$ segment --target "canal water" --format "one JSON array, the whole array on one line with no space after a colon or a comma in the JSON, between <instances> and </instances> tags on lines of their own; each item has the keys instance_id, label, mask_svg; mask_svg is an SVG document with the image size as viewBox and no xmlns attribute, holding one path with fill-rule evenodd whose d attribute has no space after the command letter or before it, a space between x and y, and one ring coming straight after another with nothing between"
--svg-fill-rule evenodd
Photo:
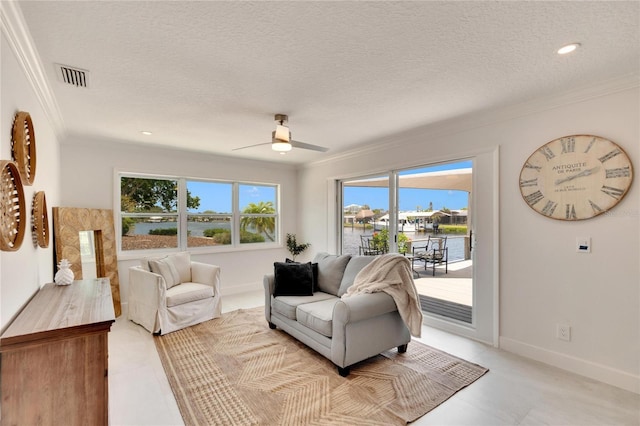
<instances>
[{"instance_id":1,"label":"canal water","mask_svg":"<svg viewBox=\"0 0 640 426\"><path fill-rule=\"evenodd\" d=\"M349 227L345 227L343 233L343 253L347 254L358 255L361 242L361 235L372 235L374 231L370 230L353 229ZM438 234L437 237L442 237L447 236L448 258L449 262L464 260L464 253L465 235L448 235ZM413 232L405 232L404 234L413 241L418 240L425 240L428 238L428 234L421 233L417 234Z\"/></svg>"}]
</instances>

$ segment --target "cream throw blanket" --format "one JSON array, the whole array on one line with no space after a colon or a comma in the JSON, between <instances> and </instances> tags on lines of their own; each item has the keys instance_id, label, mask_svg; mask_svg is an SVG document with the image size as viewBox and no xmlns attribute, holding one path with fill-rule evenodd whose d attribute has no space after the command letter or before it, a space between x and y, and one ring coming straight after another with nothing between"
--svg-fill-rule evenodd
<instances>
[{"instance_id":1,"label":"cream throw blanket","mask_svg":"<svg viewBox=\"0 0 640 426\"><path fill-rule=\"evenodd\" d=\"M399 254L386 254L376 258L363 268L356 276L353 283L341 298L346 298L356 294L382 292L389 294L394 300L401 317L408 327L411 334L416 337L420 337L423 317L421 310L418 294L414 281L410 261L405 257Z\"/></svg>"}]
</instances>

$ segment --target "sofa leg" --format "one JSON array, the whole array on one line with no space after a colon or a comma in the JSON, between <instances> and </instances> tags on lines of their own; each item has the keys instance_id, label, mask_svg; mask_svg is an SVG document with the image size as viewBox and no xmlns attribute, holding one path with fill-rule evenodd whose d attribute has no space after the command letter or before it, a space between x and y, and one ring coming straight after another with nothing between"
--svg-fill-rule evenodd
<instances>
[{"instance_id":1,"label":"sofa leg","mask_svg":"<svg viewBox=\"0 0 640 426\"><path fill-rule=\"evenodd\" d=\"M350 371L350 367L337 367L339 375L343 377L347 377L349 375Z\"/></svg>"},{"instance_id":2,"label":"sofa leg","mask_svg":"<svg viewBox=\"0 0 640 426\"><path fill-rule=\"evenodd\" d=\"M409 344L405 344L397 347L398 353L405 353L407 351L408 345Z\"/></svg>"},{"instance_id":3,"label":"sofa leg","mask_svg":"<svg viewBox=\"0 0 640 426\"><path fill-rule=\"evenodd\" d=\"M276 325L271 322L268 322L269 328L272 329L276 329Z\"/></svg>"}]
</instances>

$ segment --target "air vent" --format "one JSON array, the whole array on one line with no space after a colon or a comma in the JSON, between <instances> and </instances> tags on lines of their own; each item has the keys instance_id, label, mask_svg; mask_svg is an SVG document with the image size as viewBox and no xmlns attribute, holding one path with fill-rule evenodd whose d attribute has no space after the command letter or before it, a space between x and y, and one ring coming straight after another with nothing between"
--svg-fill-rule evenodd
<instances>
[{"instance_id":1,"label":"air vent","mask_svg":"<svg viewBox=\"0 0 640 426\"><path fill-rule=\"evenodd\" d=\"M88 79L89 75L89 71L60 64L56 64L56 72L58 79L60 82L78 87L88 88L89 84Z\"/></svg>"}]
</instances>

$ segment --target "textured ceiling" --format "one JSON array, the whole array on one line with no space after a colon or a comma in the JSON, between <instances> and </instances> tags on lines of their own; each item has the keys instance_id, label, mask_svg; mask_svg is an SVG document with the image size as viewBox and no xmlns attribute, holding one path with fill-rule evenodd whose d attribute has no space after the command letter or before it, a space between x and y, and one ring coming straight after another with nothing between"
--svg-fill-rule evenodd
<instances>
[{"instance_id":1,"label":"textured ceiling","mask_svg":"<svg viewBox=\"0 0 640 426\"><path fill-rule=\"evenodd\" d=\"M193 150L294 163L311 162L394 133L486 109L511 105L640 72L640 2L298 2L116 1L26 1L19 3L69 134L172 146ZM232 152L232 148L270 141L274 113L289 113L289 125L294 139L331 148L327 154L297 149L281 157L266 146ZM87 90L64 85L56 80L54 62L90 70L90 86ZM554 52L568 42L580 42L583 47L571 55L559 56ZM150 137L141 134L142 129L154 132Z\"/></svg>"}]
</instances>

